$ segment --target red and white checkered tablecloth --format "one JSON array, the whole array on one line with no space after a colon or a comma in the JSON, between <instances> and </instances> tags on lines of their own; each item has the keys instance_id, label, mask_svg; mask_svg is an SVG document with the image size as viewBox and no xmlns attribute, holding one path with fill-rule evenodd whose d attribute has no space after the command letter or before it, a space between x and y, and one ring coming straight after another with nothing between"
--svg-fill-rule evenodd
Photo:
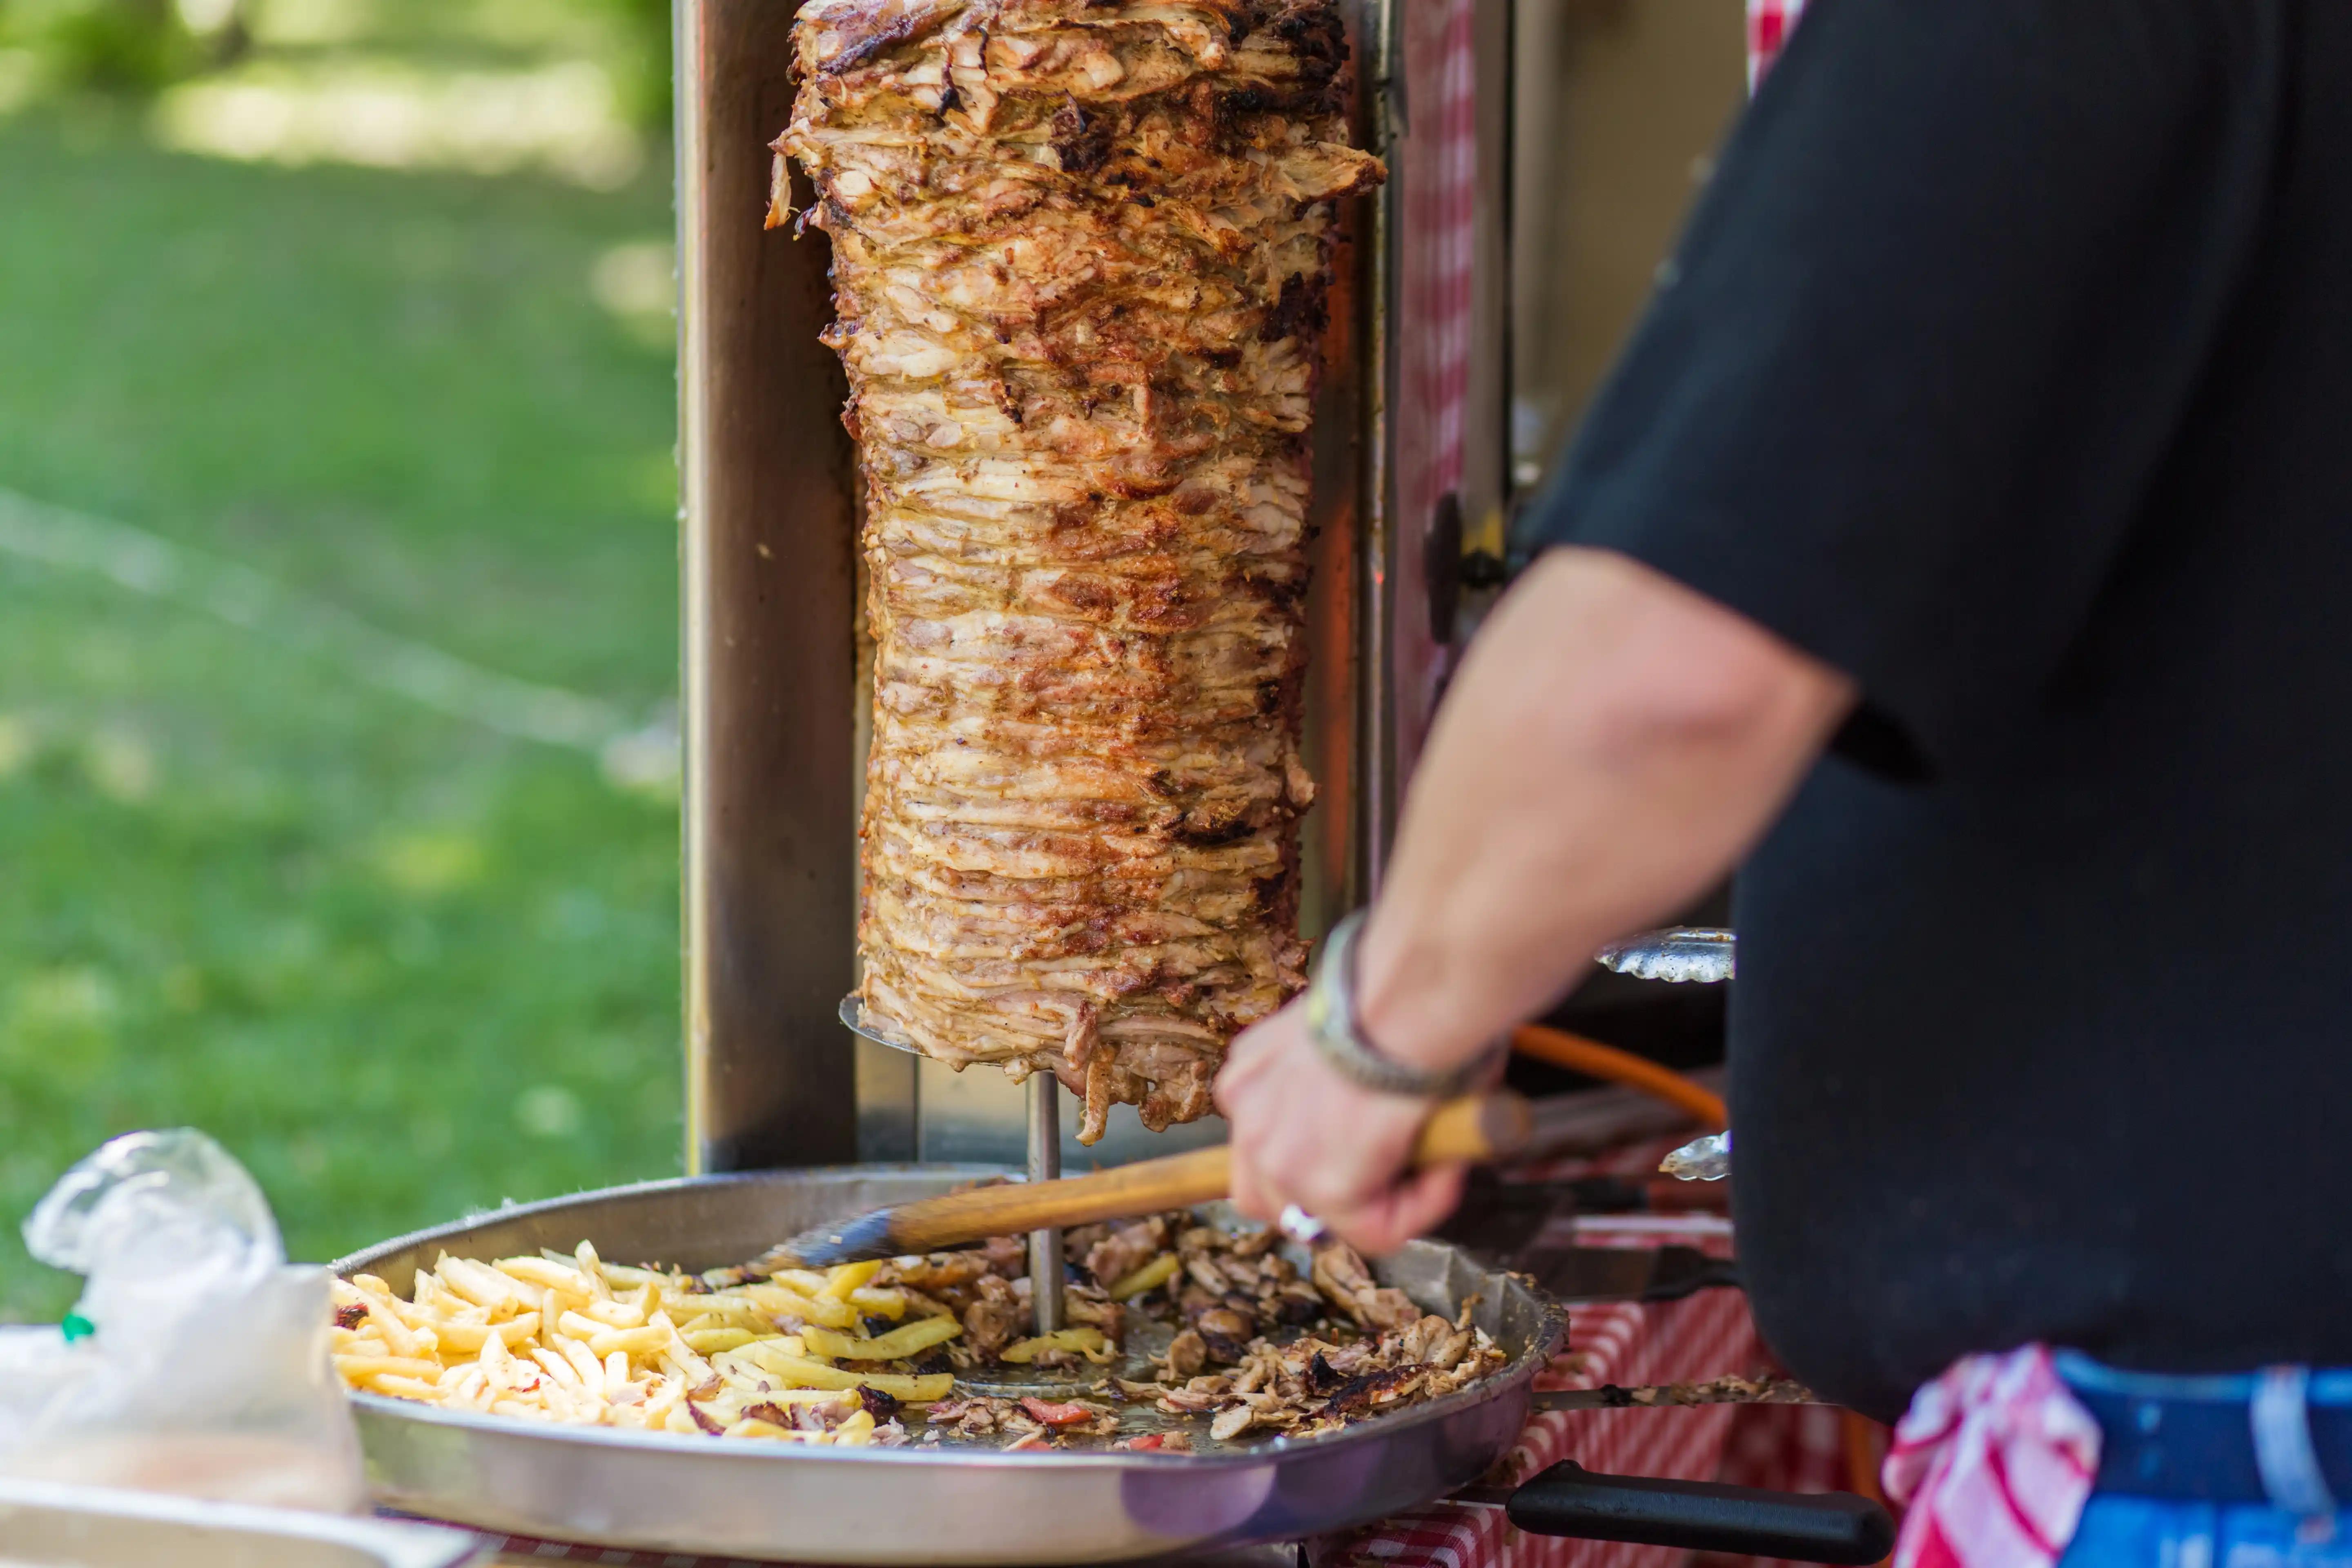
<instances>
[{"instance_id":1,"label":"red and white checkered tablecloth","mask_svg":"<svg viewBox=\"0 0 2352 1568\"><path fill-rule=\"evenodd\" d=\"M1582 1309L1572 1315L1570 1351L1538 1384L1539 1388L1663 1383L1757 1369L1762 1354L1742 1298L1735 1291L1717 1290L1655 1306L1624 1304ZM1401 1513L1316 1552L1318 1563L1349 1568L1522 1568L1573 1564L1577 1568L1675 1568L1685 1554L1678 1550L1530 1536L1513 1529L1498 1508L1441 1504ZM1698 1479L1717 1477L1734 1407L1719 1405L1690 1408L1554 1412L1532 1420L1509 1461L1513 1477L1528 1478L1552 1464L1571 1458L1595 1470Z\"/></svg>"},{"instance_id":2,"label":"red and white checkered tablecloth","mask_svg":"<svg viewBox=\"0 0 2352 1568\"><path fill-rule=\"evenodd\" d=\"M1763 1372L1769 1364L1741 1292L1717 1289L1666 1304L1613 1303L1572 1309L1568 1351L1538 1380L1538 1389L1634 1386ZM1321 1568L1677 1568L1686 1554L1673 1549L1530 1536L1515 1530L1497 1508L1441 1503L1400 1513L1339 1541L1319 1542L1312 1557ZM1533 1419L1507 1463L1510 1478L1523 1479L1567 1458L1598 1471L1711 1480L1723 1474L1731 1434L1765 1411L1716 1406L1547 1413ZM1730 1253L1729 1227L1716 1215L1619 1215L1573 1222L1573 1234L1538 1236L1538 1246L1691 1246L1721 1257ZM1513 1173L1530 1180L1560 1181L1588 1175L1647 1173L1687 1133L1519 1170ZM1759 1452L1756 1485L1801 1484L1792 1467L1771 1470L1769 1460L1784 1457L1790 1434L1768 1427L1749 1440Z\"/></svg>"}]
</instances>

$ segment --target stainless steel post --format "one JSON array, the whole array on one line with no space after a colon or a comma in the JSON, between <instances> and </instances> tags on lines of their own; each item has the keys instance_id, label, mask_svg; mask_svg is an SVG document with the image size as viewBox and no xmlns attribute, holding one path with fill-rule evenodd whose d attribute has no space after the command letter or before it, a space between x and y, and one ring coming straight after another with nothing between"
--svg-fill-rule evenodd
<instances>
[{"instance_id":1,"label":"stainless steel post","mask_svg":"<svg viewBox=\"0 0 2352 1568\"><path fill-rule=\"evenodd\" d=\"M1059 1084L1053 1071L1038 1070L1029 1076L1027 1172L1030 1182L1052 1181L1060 1174ZM1042 1334L1055 1332L1064 1326L1064 1279L1063 1232L1058 1228L1045 1228L1030 1233L1029 1252L1035 1332Z\"/></svg>"},{"instance_id":2,"label":"stainless steel post","mask_svg":"<svg viewBox=\"0 0 2352 1568\"><path fill-rule=\"evenodd\" d=\"M854 452L837 416L846 390L836 357L816 340L832 315L824 237L761 232L772 166L765 145L792 118L791 7L766 0L682 0L677 8L678 213L682 291L681 449L684 486L687 1166L696 1173L842 1162L857 1158L856 1044L836 1019L840 996L852 986L857 889L854 668L856 529Z\"/></svg>"}]
</instances>

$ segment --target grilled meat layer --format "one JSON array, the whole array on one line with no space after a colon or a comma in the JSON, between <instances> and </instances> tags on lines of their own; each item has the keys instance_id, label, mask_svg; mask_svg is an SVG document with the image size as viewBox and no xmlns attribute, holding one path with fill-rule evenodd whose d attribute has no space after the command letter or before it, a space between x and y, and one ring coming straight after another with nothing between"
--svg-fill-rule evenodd
<instances>
[{"instance_id":1,"label":"grilled meat layer","mask_svg":"<svg viewBox=\"0 0 2352 1568\"><path fill-rule=\"evenodd\" d=\"M1379 184L1381 163L1347 145L1341 85L1346 44L1332 0L1221 0L1179 5L1055 0L812 0L797 16L795 119L780 141L773 226L787 218L787 154L810 174L818 199L803 219L832 237L837 321L825 336L845 363L864 489L875 719L865 798L861 994L869 1018L943 1060L1055 1071L1087 1101L1082 1140L1098 1138L1111 1103L1135 1103L1152 1130L1202 1115L1224 1044L1300 987L1296 822L1314 791L1297 755L1309 422L1328 304L1334 202Z\"/></svg>"}]
</instances>

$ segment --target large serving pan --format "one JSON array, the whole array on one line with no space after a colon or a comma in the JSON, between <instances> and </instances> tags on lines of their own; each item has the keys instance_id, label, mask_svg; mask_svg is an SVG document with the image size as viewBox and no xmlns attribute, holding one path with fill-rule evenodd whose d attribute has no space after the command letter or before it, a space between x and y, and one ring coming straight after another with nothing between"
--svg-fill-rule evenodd
<instances>
[{"instance_id":1,"label":"large serving pan","mask_svg":"<svg viewBox=\"0 0 2352 1568\"><path fill-rule=\"evenodd\" d=\"M1119 1562L1345 1529L1433 1498L1475 1479L1509 1449L1528 1417L1532 1380L1564 1340L1566 1314L1513 1276L1486 1268L1452 1247L1420 1241L1378 1268L1381 1279L1449 1317L1475 1295L1473 1316L1510 1358L1498 1373L1447 1397L1316 1439L1277 1439L1186 1456L1109 1451L1001 1453L986 1447L823 1448L542 1424L457 1412L363 1393L353 1398L372 1483L381 1501L405 1510L500 1531L648 1550L828 1563L1045 1564ZM488 1258L592 1242L605 1258L704 1268L749 1259L775 1241L828 1219L936 1193L995 1169L934 1165L771 1172L646 1184L520 1206L384 1243L337 1263L339 1273L375 1273L403 1293L439 1253Z\"/></svg>"}]
</instances>

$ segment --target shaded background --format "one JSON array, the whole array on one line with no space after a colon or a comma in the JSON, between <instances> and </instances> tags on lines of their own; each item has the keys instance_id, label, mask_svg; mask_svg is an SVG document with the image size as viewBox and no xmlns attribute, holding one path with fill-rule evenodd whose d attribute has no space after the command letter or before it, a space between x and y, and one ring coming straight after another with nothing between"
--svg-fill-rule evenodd
<instances>
[{"instance_id":1,"label":"shaded background","mask_svg":"<svg viewBox=\"0 0 2352 1568\"><path fill-rule=\"evenodd\" d=\"M24 1255L16 1224L65 1167L110 1135L140 1126L201 1125L246 1162L269 1193L294 1256L320 1258L476 1208L677 1171L679 1160L677 542L667 0L0 0L0 1320L56 1318L76 1288ZM1518 488L1534 487L1628 327L1740 94L1740 0L1512 0L1517 34L1514 447ZM1684 1062L1720 1049L1717 997L1590 987L1566 1022Z\"/></svg>"},{"instance_id":2,"label":"shaded background","mask_svg":"<svg viewBox=\"0 0 2352 1568\"><path fill-rule=\"evenodd\" d=\"M295 1256L320 1258L467 1209L677 1170L680 1138L675 739L677 590L666 9L604 0L0 1L0 1318L55 1317L75 1289L24 1256L16 1223L64 1167L111 1134L142 1125L199 1124L228 1144L268 1188Z\"/></svg>"}]
</instances>

